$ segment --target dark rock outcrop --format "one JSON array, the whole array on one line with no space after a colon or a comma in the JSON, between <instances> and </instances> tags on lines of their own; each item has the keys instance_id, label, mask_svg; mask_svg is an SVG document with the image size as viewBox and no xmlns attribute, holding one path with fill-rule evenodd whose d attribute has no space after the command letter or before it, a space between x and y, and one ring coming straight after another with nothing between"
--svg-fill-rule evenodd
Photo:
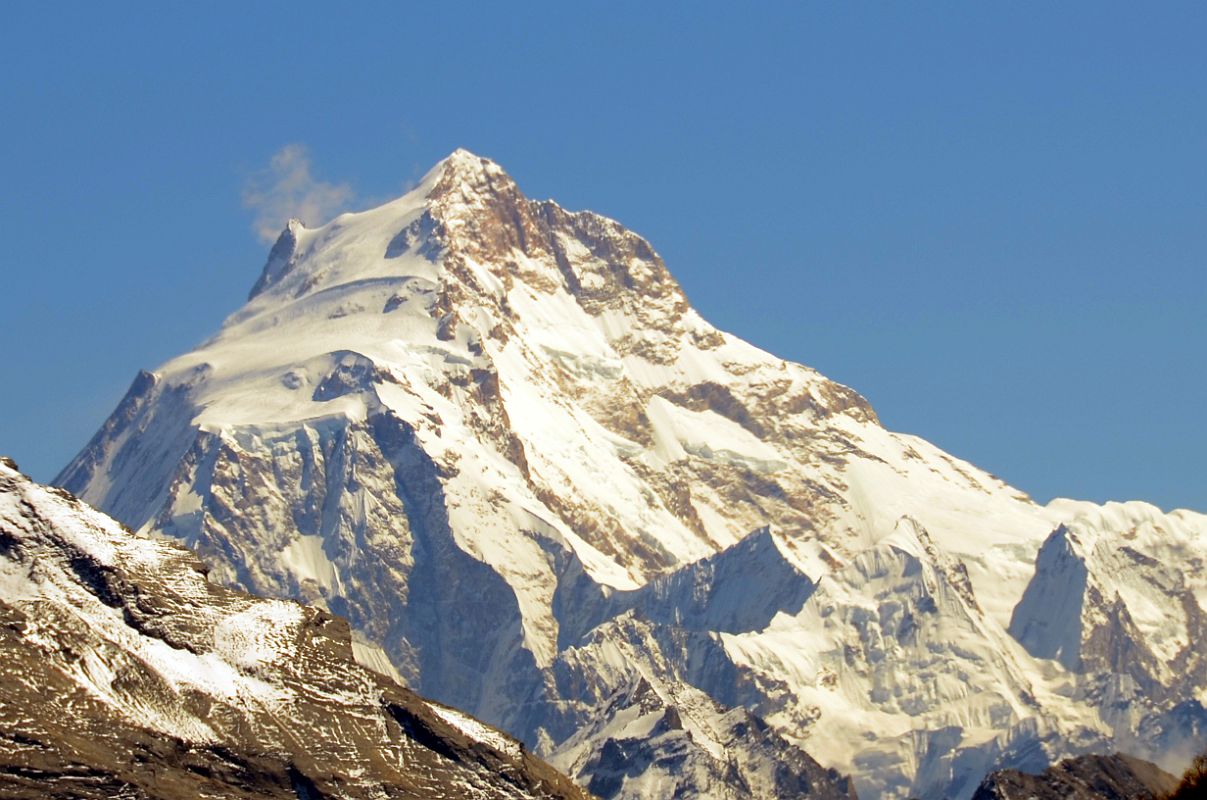
<instances>
[{"instance_id":1,"label":"dark rock outcrop","mask_svg":"<svg viewBox=\"0 0 1207 800\"><path fill-rule=\"evenodd\" d=\"M1003 770L991 774L982 782L972 800L1160 800L1177 786L1178 779L1149 762L1122 754L1108 756L1090 755L1067 759L1049 768L1040 776L1013 770Z\"/></svg>"}]
</instances>

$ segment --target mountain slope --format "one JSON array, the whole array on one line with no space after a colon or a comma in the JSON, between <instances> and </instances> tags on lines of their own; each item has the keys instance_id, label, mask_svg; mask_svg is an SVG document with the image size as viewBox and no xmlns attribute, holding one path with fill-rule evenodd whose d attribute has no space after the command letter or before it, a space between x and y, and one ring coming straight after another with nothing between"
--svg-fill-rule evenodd
<instances>
[{"instance_id":1,"label":"mountain slope","mask_svg":"<svg viewBox=\"0 0 1207 800\"><path fill-rule=\"evenodd\" d=\"M1108 687L1118 660L1061 662L1019 602L1044 591L1044 541L1063 524L1097 526L1094 507L1070 502L1039 506L1001 481L915 437L887 432L861 396L803 366L778 359L702 321L649 243L609 219L528 199L495 163L458 150L399 200L313 228L293 220L277 242L249 300L208 343L138 378L116 412L56 481L135 528L178 538L197 550L220 581L259 593L299 598L347 616L417 690L502 726L570 770L582 771L622 736L599 719L621 714L644 683L687 724L718 728L690 741L699 764L738 751L731 786L750 786L774 736L727 737L726 710L745 708L766 719L780 739L855 777L864 796L904 797L917 790L966 797L994 764L1034 765L1130 736L1139 752L1198 735L1205 681L1152 673L1167 690L1151 698ZM1135 561L1100 565L1105 583L1146 581ZM1183 512L1181 553L1207 531L1203 516ZM1149 642L1155 627L1125 627L1112 642ZM639 780L616 784L617 796L639 797ZM1203 597L1171 588L1174 595L1202 608Z\"/></svg>"},{"instance_id":2,"label":"mountain slope","mask_svg":"<svg viewBox=\"0 0 1207 800\"><path fill-rule=\"evenodd\" d=\"M393 681L358 665L348 624L322 611L285 601L257 599L209 584L202 563L177 544L135 536L63 492L32 484L6 459L0 459L0 793L4 797L272 798L586 798L568 780L523 751L518 743L451 709L429 704Z\"/></svg>"}]
</instances>

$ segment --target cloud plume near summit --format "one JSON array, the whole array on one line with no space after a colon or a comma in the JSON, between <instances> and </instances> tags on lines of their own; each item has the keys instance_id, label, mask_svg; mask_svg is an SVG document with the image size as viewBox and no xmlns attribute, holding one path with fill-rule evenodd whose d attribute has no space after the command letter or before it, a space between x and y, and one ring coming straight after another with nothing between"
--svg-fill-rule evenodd
<instances>
[{"instance_id":1,"label":"cloud plume near summit","mask_svg":"<svg viewBox=\"0 0 1207 800\"><path fill-rule=\"evenodd\" d=\"M335 184L316 179L312 173L310 153L304 144L291 143L284 146L273 155L268 165L249 176L242 195L243 205L254 212L253 229L261 240L270 243L274 241L287 221L292 218L298 218L307 223L314 224L321 222L348 208L356 195L348 183Z\"/></svg>"}]
</instances>

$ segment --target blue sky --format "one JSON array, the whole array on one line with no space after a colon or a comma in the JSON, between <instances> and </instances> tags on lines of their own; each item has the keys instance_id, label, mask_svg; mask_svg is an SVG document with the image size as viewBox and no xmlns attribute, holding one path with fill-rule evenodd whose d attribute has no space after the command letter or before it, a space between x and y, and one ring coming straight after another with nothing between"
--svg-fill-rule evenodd
<instances>
[{"instance_id":1,"label":"blue sky","mask_svg":"<svg viewBox=\"0 0 1207 800\"><path fill-rule=\"evenodd\" d=\"M273 155L291 153L290 174L352 209L390 198L458 145L493 157L532 195L611 215L649 238L707 319L779 355L808 364L867 395L889 427L922 435L1044 500L1052 496L1140 499L1207 510L1207 313L1207 5L1188 3L841 4L457 3L329 5L267 3L198 5L10 4L0 31L0 235L0 337L6 358L0 404L0 447L37 478L48 479L88 440L140 368L152 368L211 334L252 285L268 251L255 229L279 209L271 201L247 208L248 187L264 189Z\"/></svg>"}]
</instances>

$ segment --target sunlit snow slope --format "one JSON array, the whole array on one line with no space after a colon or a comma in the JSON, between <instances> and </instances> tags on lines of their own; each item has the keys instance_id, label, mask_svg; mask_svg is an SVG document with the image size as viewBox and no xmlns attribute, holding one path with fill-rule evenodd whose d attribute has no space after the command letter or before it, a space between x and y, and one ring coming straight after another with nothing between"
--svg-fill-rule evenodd
<instances>
[{"instance_id":1,"label":"sunlit snow slope","mask_svg":"<svg viewBox=\"0 0 1207 800\"><path fill-rule=\"evenodd\" d=\"M401 199L312 228L292 220L274 248L248 302L202 347L138 378L112 417L56 481L131 526L182 540L198 551L222 581L259 593L300 598L347 616L413 687L509 730L607 797L651 797L676 789L698 796L775 796L789 790L770 765L798 747L854 778L862 797L968 796L991 767L1045 765L1051 758L1125 744L1139 755L1171 754L1204 730L1205 663L1193 646L1203 619L1202 557L1207 550L1207 518L1135 504L1101 507L1060 501L1047 507L920 439L884 430L863 397L801 365L785 362L709 325L695 313L649 243L609 219L526 198L495 163L458 150ZM657 721L670 712L683 737L667 737Z\"/></svg>"}]
</instances>

